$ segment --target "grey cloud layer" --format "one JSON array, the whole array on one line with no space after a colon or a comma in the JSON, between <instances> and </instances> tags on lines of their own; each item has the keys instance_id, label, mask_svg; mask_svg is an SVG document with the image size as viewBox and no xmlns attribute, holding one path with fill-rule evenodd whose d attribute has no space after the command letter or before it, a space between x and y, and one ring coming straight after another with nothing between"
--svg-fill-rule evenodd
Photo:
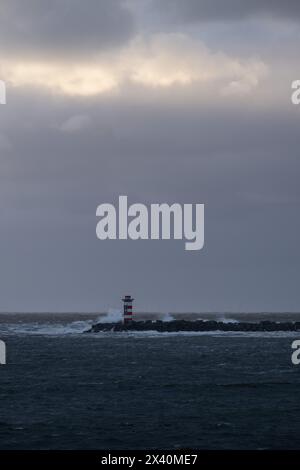
<instances>
[{"instance_id":1,"label":"grey cloud layer","mask_svg":"<svg viewBox=\"0 0 300 470\"><path fill-rule=\"evenodd\" d=\"M272 69L271 78L255 89L250 96L225 97L217 94L224 80L217 74L218 82L201 87L196 85L176 86L168 88L139 87L126 83L122 93L81 98L50 92L42 87L8 86L8 104L0 107L0 229L1 265L0 274L1 298L0 310L100 310L119 305L119 296L126 291L134 294L139 310L298 310L300 301L299 280L300 258L299 246L300 228L299 214L300 196L299 129L300 107L292 107L290 99L290 84L298 72L298 34L293 31L267 49ZM10 53L16 52L22 59L26 52L44 59L44 54L63 54L82 61L85 53L123 43L134 33L133 15L119 1L105 0L74 1L4 0L0 7L0 46ZM130 202L204 203L206 207L206 241L204 251L194 254L185 252L181 242L101 242L96 239L96 206L104 202L117 202L119 194L128 194ZM156 2L158 14L164 9L182 22L179 33L188 34L185 22L192 20L228 20L268 14L284 18L299 18L299 2L243 1L163 1ZM263 50L264 36L259 41L251 29L242 37L244 25L235 23L226 34L250 47L254 41L257 55ZM218 25L207 25L220 50L223 46ZM175 56L186 56L175 46ZM205 58L211 66L211 54ZM140 33L149 33L146 27Z\"/></svg>"},{"instance_id":2,"label":"grey cloud layer","mask_svg":"<svg viewBox=\"0 0 300 470\"><path fill-rule=\"evenodd\" d=\"M91 102L48 99L34 93L35 105L28 111L31 98L18 93L13 98L15 105L7 108L7 119L2 112L1 128L11 144L1 155L0 205L2 226L0 244L3 248L0 278L2 289L2 309L51 309L55 310L84 309L96 310L118 304L118 294L128 290L135 294L141 309L218 310L296 309L300 298L296 280L300 262L298 244L300 227L298 217L299 207L298 112L288 104L279 111L259 109L254 105L237 106L217 102L200 106L159 98L151 100L151 105L135 97L128 102L97 100ZM95 212L97 205L103 202L117 202L118 194L127 194L131 202L204 202L206 206L206 243L204 251L193 255L185 253L181 242L99 242L95 235ZM83 116L89 116L89 126Z\"/></svg>"},{"instance_id":3,"label":"grey cloud layer","mask_svg":"<svg viewBox=\"0 0 300 470\"><path fill-rule=\"evenodd\" d=\"M2 51L33 54L42 50L44 54L53 53L57 56L69 54L79 55L84 52L88 55L103 48L120 44L127 40L134 31L134 21L131 13L123 4L122 0L91 0L87 2L80 0L52 0L48 2L37 0L2 0L0 8L0 43Z\"/></svg>"},{"instance_id":4,"label":"grey cloud layer","mask_svg":"<svg viewBox=\"0 0 300 470\"><path fill-rule=\"evenodd\" d=\"M253 17L262 17L264 16L285 19L300 20L300 2L297 0L289 0L285 1L279 0L252 0L248 1L234 0L168 0L162 1L154 0L154 5L157 10L158 8L175 21L188 21L188 22L221 20L238 20Z\"/></svg>"}]
</instances>

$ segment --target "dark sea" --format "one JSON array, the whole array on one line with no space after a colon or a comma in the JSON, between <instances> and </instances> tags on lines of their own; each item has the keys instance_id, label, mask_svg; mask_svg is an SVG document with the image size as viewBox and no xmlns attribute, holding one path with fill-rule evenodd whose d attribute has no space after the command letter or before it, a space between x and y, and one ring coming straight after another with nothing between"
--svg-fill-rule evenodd
<instances>
[{"instance_id":1,"label":"dark sea","mask_svg":"<svg viewBox=\"0 0 300 470\"><path fill-rule=\"evenodd\" d=\"M96 321L97 315L66 314L62 315L40 314L0 314L0 339L5 341L7 349L7 365L0 365L0 449L178 449L182 448L213 449L300 449L300 368L291 364L291 344L300 334L290 333L232 333L228 332L163 334L153 332L84 334L90 325ZM222 315L223 321L240 321L240 315ZM116 314L111 312L107 318L111 320Z\"/></svg>"}]
</instances>

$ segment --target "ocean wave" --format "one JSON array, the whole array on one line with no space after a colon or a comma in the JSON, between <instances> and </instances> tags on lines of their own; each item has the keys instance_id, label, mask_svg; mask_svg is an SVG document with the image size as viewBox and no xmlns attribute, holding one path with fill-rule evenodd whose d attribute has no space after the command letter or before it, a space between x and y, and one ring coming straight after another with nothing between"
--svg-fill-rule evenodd
<instances>
[{"instance_id":1,"label":"ocean wave","mask_svg":"<svg viewBox=\"0 0 300 470\"><path fill-rule=\"evenodd\" d=\"M83 321L73 321L67 324L59 323L46 322L46 323L39 322L33 323L28 322L20 323L7 323L1 324L0 329L0 335L36 335L53 336L57 336L76 335L84 333L93 324L93 320L85 320Z\"/></svg>"},{"instance_id":2,"label":"ocean wave","mask_svg":"<svg viewBox=\"0 0 300 470\"><path fill-rule=\"evenodd\" d=\"M120 311L122 310L114 309L109 309L107 313L105 315L98 317L100 318L96 321L99 323L117 323L123 320L123 313Z\"/></svg>"}]
</instances>

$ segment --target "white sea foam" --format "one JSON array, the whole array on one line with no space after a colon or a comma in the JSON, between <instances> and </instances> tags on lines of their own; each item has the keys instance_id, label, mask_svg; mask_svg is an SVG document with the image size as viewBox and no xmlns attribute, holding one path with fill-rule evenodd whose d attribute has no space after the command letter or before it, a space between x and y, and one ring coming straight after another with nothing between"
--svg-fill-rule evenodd
<instances>
[{"instance_id":1,"label":"white sea foam","mask_svg":"<svg viewBox=\"0 0 300 470\"><path fill-rule=\"evenodd\" d=\"M123 317L121 310L115 309L109 309L106 315L105 316L101 316L97 319L95 323L116 323L122 321Z\"/></svg>"},{"instance_id":2,"label":"white sea foam","mask_svg":"<svg viewBox=\"0 0 300 470\"><path fill-rule=\"evenodd\" d=\"M174 317L169 313L167 313L160 319L164 322L169 322L174 320Z\"/></svg>"},{"instance_id":3,"label":"white sea foam","mask_svg":"<svg viewBox=\"0 0 300 470\"><path fill-rule=\"evenodd\" d=\"M74 321L67 324L62 323L50 322L44 322L46 323L39 322L33 323L29 322L1 324L0 331L1 334L34 335L57 336L64 336L74 334L81 334L89 329L93 323L93 320L86 320L84 321Z\"/></svg>"},{"instance_id":4,"label":"white sea foam","mask_svg":"<svg viewBox=\"0 0 300 470\"><path fill-rule=\"evenodd\" d=\"M96 319L74 320L69 322L56 320L52 321L48 319L43 321L39 315L39 321L19 321L0 323L0 334L34 335L57 336L61 336L81 334L90 329L93 324L98 323L116 323L122 320L122 315L120 310L113 309L109 309L108 313L100 316Z\"/></svg>"},{"instance_id":5,"label":"white sea foam","mask_svg":"<svg viewBox=\"0 0 300 470\"><path fill-rule=\"evenodd\" d=\"M217 321L224 323L239 323L240 321L226 317L226 315L224 314L221 315L216 318L216 322Z\"/></svg>"}]
</instances>

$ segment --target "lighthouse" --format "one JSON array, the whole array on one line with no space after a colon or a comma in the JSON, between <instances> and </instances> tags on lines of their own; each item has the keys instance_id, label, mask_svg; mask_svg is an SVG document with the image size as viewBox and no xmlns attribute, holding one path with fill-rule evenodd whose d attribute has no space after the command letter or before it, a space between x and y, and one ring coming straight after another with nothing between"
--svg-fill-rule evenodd
<instances>
[{"instance_id":1,"label":"lighthouse","mask_svg":"<svg viewBox=\"0 0 300 470\"><path fill-rule=\"evenodd\" d=\"M124 302L123 317L124 324L127 324L131 322L133 318L132 305L132 303L134 299L129 295L125 295L123 299L121 300Z\"/></svg>"}]
</instances>

